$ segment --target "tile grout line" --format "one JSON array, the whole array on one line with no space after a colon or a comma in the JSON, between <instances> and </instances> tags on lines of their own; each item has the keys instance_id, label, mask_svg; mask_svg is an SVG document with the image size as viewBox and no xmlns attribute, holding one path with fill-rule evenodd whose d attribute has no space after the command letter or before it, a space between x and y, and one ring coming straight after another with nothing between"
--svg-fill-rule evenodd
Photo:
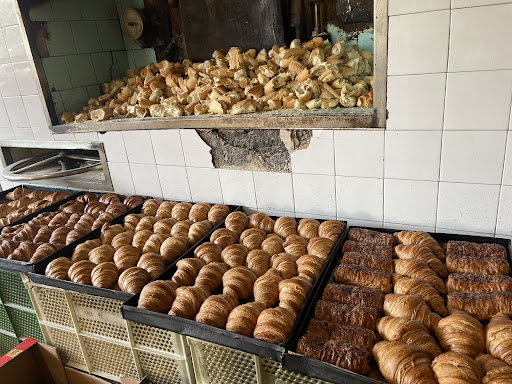
<instances>
[{"instance_id":1,"label":"tile grout line","mask_svg":"<svg viewBox=\"0 0 512 384\"><path fill-rule=\"evenodd\" d=\"M451 11L461 9L468 9L477 8L488 7L506 5L511 4L512 2L502 3L485 4L469 6L453 7L452 5L452 1L450 0L450 8L445 8L430 10L419 11L413 12L408 12L389 15L389 17L402 16L418 14L435 12L440 11L450 10Z\"/></svg>"},{"instance_id":2,"label":"tile grout line","mask_svg":"<svg viewBox=\"0 0 512 384\"><path fill-rule=\"evenodd\" d=\"M388 74L388 77L397 77L412 76L433 75L447 73L470 73L491 72L508 72L512 71L512 69L510 68L499 68L497 69L486 69L472 70L460 71L456 71L436 72L429 72L415 73L393 74Z\"/></svg>"},{"instance_id":3,"label":"tile grout line","mask_svg":"<svg viewBox=\"0 0 512 384\"><path fill-rule=\"evenodd\" d=\"M181 134L181 129L178 129L179 139L180 137L180 143L183 154L184 161L184 165L187 182L190 198L191 202L193 200L192 197L192 190L191 192L189 177L188 172L187 165L184 148L183 149L183 144Z\"/></svg>"},{"instance_id":4,"label":"tile grout line","mask_svg":"<svg viewBox=\"0 0 512 384\"><path fill-rule=\"evenodd\" d=\"M255 201L256 209L259 210L257 194L256 193L256 188L255 184L254 171L251 171L251 175L253 182L253 188L255 199Z\"/></svg>"},{"instance_id":5,"label":"tile grout line","mask_svg":"<svg viewBox=\"0 0 512 384\"><path fill-rule=\"evenodd\" d=\"M335 215L337 219L338 217L338 206L337 185L337 174L336 170L337 168L336 143L335 139L334 130L332 130L332 142L333 142L332 146L334 161L334 176L333 174L334 180L334 189L335 209Z\"/></svg>"}]
</instances>

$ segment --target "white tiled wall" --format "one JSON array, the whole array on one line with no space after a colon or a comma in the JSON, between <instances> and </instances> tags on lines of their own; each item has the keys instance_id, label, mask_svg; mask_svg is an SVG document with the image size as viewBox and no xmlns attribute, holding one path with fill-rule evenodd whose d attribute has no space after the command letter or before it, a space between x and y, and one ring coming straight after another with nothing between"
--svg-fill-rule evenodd
<instances>
[{"instance_id":1,"label":"white tiled wall","mask_svg":"<svg viewBox=\"0 0 512 384\"><path fill-rule=\"evenodd\" d=\"M498 235L512 237L512 46L509 39L512 34L512 1L494 0L390 0L388 103L389 117L387 130L354 130L316 131L308 149L292 153L292 174L214 169L209 149L194 130L92 133L54 136L49 134L35 86L28 74L29 68L25 53L19 50L19 38L10 0L0 0L0 139L19 138L81 140L85 141L98 140L104 143L115 190L124 193L143 193L167 198L240 204L271 213L346 219L353 224ZM2 181L2 187L10 187L9 183Z\"/></svg>"}]
</instances>

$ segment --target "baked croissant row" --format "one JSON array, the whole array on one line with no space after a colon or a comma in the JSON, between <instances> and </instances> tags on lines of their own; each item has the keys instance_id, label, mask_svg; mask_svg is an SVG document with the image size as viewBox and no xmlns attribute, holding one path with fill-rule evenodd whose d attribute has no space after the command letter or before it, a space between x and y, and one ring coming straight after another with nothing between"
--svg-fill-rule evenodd
<instances>
[{"instance_id":1,"label":"baked croissant row","mask_svg":"<svg viewBox=\"0 0 512 384\"><path fill-rule=\"evenodd\" d=\"M483 374L481 369L477 362L470 357L466 355L455 352L447 352L436 357L432 363L433 374L438 384L466 383L469 384L480 384Z\"/></svg>"},{"instance_id":2,"label":"baked croissant row","mask_svg":"<svg viewBox=\"0 0 512 384\"><path fill-rule=\"evenodd\" d=\"M403 231L394 233L395 240L400 244L409 245L418 245L428 247L440 260L444 262L446 258L444 251L436 240L426 232L420 231L414 232Z\"/></svg>"},{"instance_id":3,"label":"baked croissant row","mask_svg":"<svg viewBox=\"0 0 512 384\"><path fill-rule=\"evenodd\" d=\"M383 311L385 315L412 320L418 320L429 330L431 334L434 334L440 320L440 316L436 313L432 313L423 299L420 295L389 294L384 297Z\"/></svg>"}]
</instances>

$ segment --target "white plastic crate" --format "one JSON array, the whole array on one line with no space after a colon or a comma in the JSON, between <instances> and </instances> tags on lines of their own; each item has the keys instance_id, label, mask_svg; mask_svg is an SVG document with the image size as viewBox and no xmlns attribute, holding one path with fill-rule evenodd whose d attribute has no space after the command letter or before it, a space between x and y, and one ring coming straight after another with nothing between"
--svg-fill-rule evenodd
<instances>
[{"instance_id":1,"label":"white plastic crate","mask_svg":"<svg viewBox=\"0 0 512 384\"><path fill-rule=\"evenodd\" d=\"M280 363L267 359L261 358L261 373L264 383L279 384L330 384L321 380L312 378L296 373L284 369Z\"/></svg>"}]
</instances>

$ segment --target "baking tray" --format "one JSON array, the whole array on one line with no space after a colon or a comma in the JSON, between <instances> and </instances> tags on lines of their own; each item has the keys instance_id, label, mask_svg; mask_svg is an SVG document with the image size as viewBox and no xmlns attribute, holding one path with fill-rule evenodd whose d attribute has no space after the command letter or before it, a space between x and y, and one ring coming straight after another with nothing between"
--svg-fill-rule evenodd
<instances>
[{"instance_id":1,"label":"baking tray","mask_svg":"<svg viewBox=\"0 0 512 384\"><path fill-rule=\"evenodd\" d=\"M28 222L40 214L46 212L51 212L58 211L61 205L76 198L85 192L67 189L43 187L35 187L28 185L20 185L19 187L22 187L30 189L37 189L49 192L62 192L69 193L70 197L59 201L39 210L5 226L0 228L0 232L4 228L26 223ZM30 272L34 271L34 264L29 262L0 258L0 269L5 270L19 272ZM8 193L16 188L16 187L0 192L0 199L4 197Z\"/></svg>"},{"instance_id":2,"label":"baking tray","mask_svg":"<svg viewBox=\"0 0 512 384\"><path fill-rule=\"evenodd\" d=\"M309 358L294 352L300 337L305 333L310 320L314 315L316 302L321 299L325 287L330 280L338 263L342 256L340 251L339 257L330 265L330 269L324 278L319 289L315 292L315 296L305 314L303 323L297 333L295 333L289 349L283 358L283 368L294 372L335 384L372 383L382 383L368 377L325 363L321 361ZM429 233L434 239L440 243L452 240L461 241L468 241L478 243L494 243L502 245L507 249L510 263L512 253L511 240L499 238L456 234L438 233ZM392 234L403 230L396 229L365 227L351 227L358 228L369 229L380 232ZM344 244L348 236L343 241Z\"/></svg>"},{"instance_id":3,"label":"baking tray","mask_svg":"<svg viewBox=\"0 0 512 384\"><path fill-rule=\"evenodd\" d=\"M310 305L320 284L325 279L325 275L333 268L332 264L338 259L337 254L341 249L341 245L348 232L348 224L344 221L345 229L329 255L327 262L298 315L289 339L281 344L273 344L235 333L191 320L143 309L137 307L140 293L128 301L121 307L123 318L184 335L242 351L281 362L285 352L293 337L304 320L307 310ZM170 280L176 269L177 260L160 275L156 280ZM191 249L179 259L194 258L193 249ZM197 246L210 239L202 239ZM317 220L321 222L326 220ZM224 222L221 227L224 228Z\"/></svg>"},{"instance_id":4,"label":"baking tray","mask_svg":"<svg viewBox=\"0 0 512 384\"><path fill-rule=\"evenodd\" d=\"M73 291L85 294L123 301L123 302L129 299L134 295L129 293L118 290L101 288L90 285L86 285L58 279L46 276L45 273L46 268L49 263L59 257L71 257L74 250L77 245L88 240L100 238L102 228L98 228L75 242L61 249L37 263L33 272L28 274L30 279L33 283L55 287ZM143 207L143 203L137 206L111 221L109 225L122 224L125 216L134 213L140 213ZM225 222L222 222L205 235L201 240L188 250L192 250L207 239L213 231L221 226ZM231 211L242 209L238 206L228 206Z\"/></svg>"}]
</instances>

